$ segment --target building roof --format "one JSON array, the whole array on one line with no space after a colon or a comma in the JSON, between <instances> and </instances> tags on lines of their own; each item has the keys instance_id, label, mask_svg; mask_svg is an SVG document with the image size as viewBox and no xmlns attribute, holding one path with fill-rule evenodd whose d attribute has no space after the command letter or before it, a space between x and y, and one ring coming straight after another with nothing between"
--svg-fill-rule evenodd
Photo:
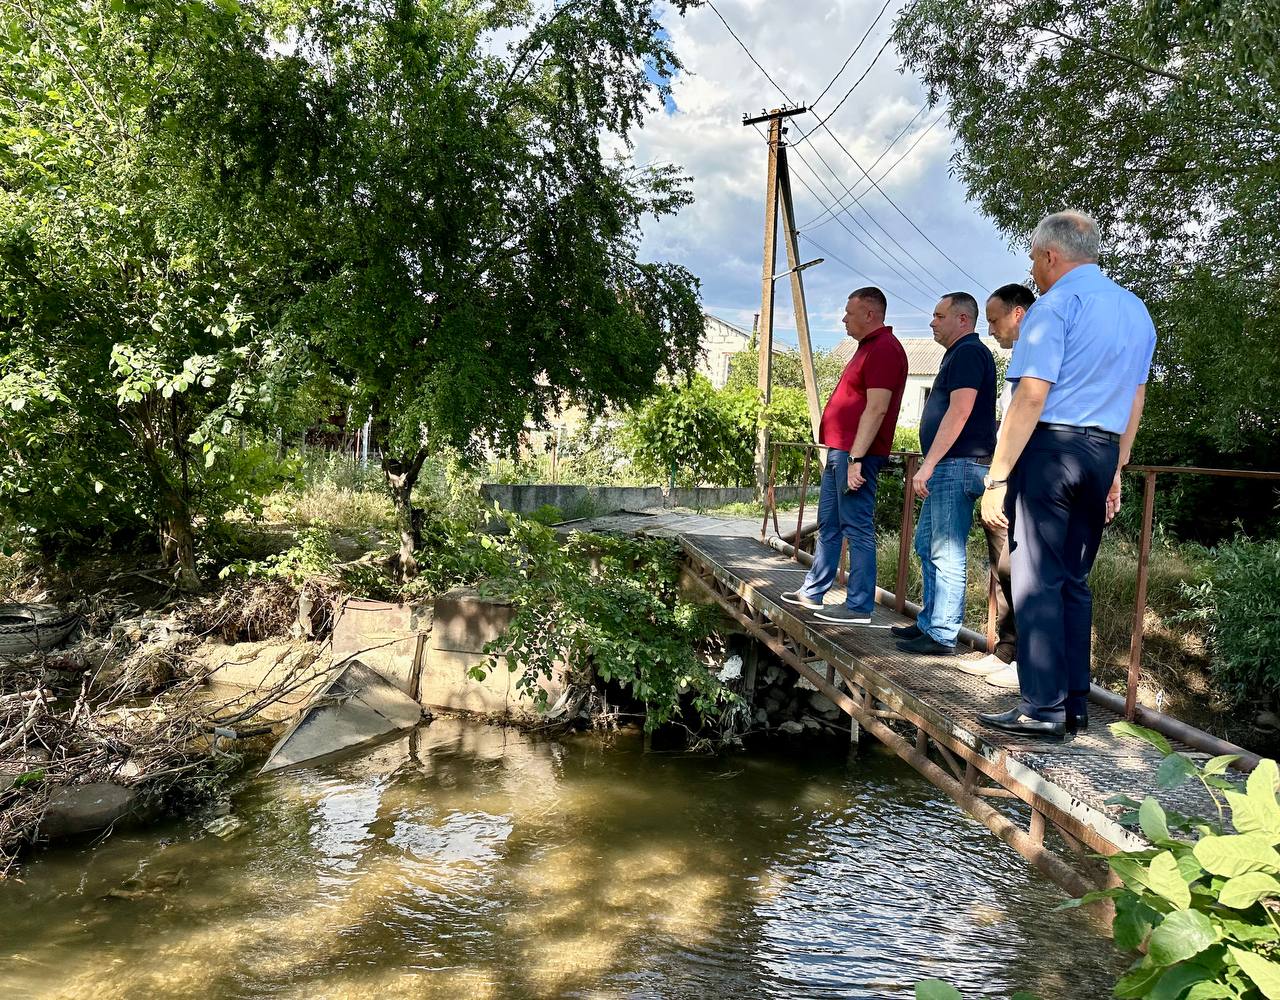
<instances>
[{"instance_id":1,"label":"building roof","mask_svg":"<svg viewBox=\"0 0 1280 1000\"><path fill-rule=\"evenodd\" d=\"M704 321L709 320L729 329L746 339L750 339L750 332L711 313L703 311Z\"/></svg>"},{"instance_id":2,"label":"building roof","mask_svg":"<svg viewBox=\"0 0 1280 1000\"><path fill-rule=\"evenodd\" d=\"M915 337L902 337L901 342L907 355L910 375L932 377L937 375L945 349L931 338ZM843 364L851 359L857 345L853 338L846 336L832 351L833 356L838 357ZM991 349L991 345L985 337L982 342ZM997 350L992 353L1004 353Z\"/></svg>"}]
</instances>

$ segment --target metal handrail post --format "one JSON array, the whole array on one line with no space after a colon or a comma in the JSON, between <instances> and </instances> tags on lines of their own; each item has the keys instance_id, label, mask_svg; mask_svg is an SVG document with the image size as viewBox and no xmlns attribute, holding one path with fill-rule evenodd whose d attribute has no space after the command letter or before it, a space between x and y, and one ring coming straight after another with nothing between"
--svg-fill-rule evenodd
<instances>
[{"instance_id":1,"label":"metal handrail post","mask_svg":"<svg viewBox=\"0 0 1280 1000\"><path fill-rule=\"evenodd\" d=\"M904 497L899 546L897 573L895 591L895 610L900 614L904 613L906 600L906 589L910 549L910 540L914 527L914 505L913 482L916 472L918 455L911 454L906 456L905 466Z\"/></svg>"},{"instance_id":2,"label":"metal handrail post","mask_svg":"<svg viewBox=\"0 0 1280 1000\"><path fill-rule=\"evenodd\" d=\"M994 653L997 641L997 628L999 583L997 565L989 565L987 618L986 629L987 653Z\"/></svg>"},{"instance_id":3,"label":"metal handrail post","mask_svg":"<svg viewBox=\"0 0 1280 1000\"><path fill-rule=\"evenodd\" d=\"M1157 472L1147 470L1144 474L1143 515L1140 543L1135 604L1125 707L1125 718L1133 722L1136 717L1137 694L1140 676L1148 582L1151 541L1153 529L1154 497Z\"/></svg>"},{"instance_id":4,"label":"metal handrail post","mask_svg":"<svg viewBox=\"0 0 1280 1000\"><path fill-rule=\"evenodd\" d=\"M797 554L799 550L799 540L802 527L807 495L807 491L810 473L811 451L807 446L804 450L804 466L801 481L798 512L796 526ZM798 553L795 558L799 560Z\"/></svg>"}]
</instances>

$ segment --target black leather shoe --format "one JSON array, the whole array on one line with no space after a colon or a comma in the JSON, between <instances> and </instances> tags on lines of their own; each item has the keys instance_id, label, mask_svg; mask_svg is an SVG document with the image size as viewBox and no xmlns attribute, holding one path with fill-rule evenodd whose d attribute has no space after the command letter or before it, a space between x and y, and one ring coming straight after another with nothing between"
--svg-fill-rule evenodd
<instances>
[{"instance_id":1,"label":"black leather shoe","mask_svg":"<svg viewBox=\"0 0 1280 1000\"><path fill-rule=\"evenodd\" d=\"M1018 707L1003 713L980 713L977 718L984 724L1003 731L1019 735L1039 738L1057 742L1063 742L1066 732L1065 722L1046 722L1025 716Z\"/></svg>"},{"instance_id":2,"label":"black leather shoe","mask_svg":"<svg viewBox=\"0 0 1280 1000\"><path fill-rule=\"evenodd\" d=\"M928 635L922 633L915 638L897 642L896 646L901 651L925 655L944 656L954 656L956 652L955 646L946 646L937 642Z\"/></svg>"},{"instance_id":3,"label":"black leather shoe","mask_svg":"<svg viewBox=\"0 0 1280 1000\"><path fill-rule=\"evenodd\" d=\"M892 626L890 629L891 635L898 639L908 640L918 638L923 634L919 627L915 623L902 626Z\"/></svg>"},{"instance_id":4,"label":"black leather shoe","mask_svg":"<svg viewBox=\"0 0 1280 1000\"><path fill-rule=\"evenodd\" d=\"M1074 735L1079 731L1085 731L1088 729L1089 721L1087 712L1078 715L1069 713L1066 717L1066 733Z\"/></svg>"}]
</instances>

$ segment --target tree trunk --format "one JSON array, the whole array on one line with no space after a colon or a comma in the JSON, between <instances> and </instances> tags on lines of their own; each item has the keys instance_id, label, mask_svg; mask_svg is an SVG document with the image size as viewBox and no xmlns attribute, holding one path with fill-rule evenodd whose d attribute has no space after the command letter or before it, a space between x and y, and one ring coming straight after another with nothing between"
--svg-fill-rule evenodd
<instances>
[{"instance_id":1,"label":"tree trunk","mask_svg":"<svg viewBox=\"0 0 1280 1000\"><path fill-rule=\"evenodd\" d=\"M176 584L182 591L194 591L199 589L201 582L197 572L194 548L195 537L189 508L176 493L168 492L162 500L165 511L162 515L159 528L161 552L165 565L172 568Z\"/></svg>"},{"instance_id":2,"label":"tree trunk","mask_svg":"<svg viewBox=\"0 0 1280 1000\"><path fill-rule=\"evenodd\" d=\"M421 543L421 521L412 504L412 493L427 453L421 448L417 454L408 459L390 456L384 453L382 459L382 466L393 502L400 539L400 548L397 557L397 565L402 580L408 580L417 575L418 567L415 552Z\"/></svg>"}]
</instances>

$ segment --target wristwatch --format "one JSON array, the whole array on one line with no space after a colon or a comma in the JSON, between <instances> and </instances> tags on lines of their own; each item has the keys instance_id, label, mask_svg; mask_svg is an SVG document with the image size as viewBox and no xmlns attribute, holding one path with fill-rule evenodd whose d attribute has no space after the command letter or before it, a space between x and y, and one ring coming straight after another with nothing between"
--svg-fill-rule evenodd
<instances>
[{"instance_id":1,"label":"wristwatch","mask_svg":"<svg viewBox=\"0 0 1280 1000\"><path fill-rule=\"evenodd\" d=\"M854 456L850 455L848 461L849 464L856 464L861 462L865 456Z\"/></svg>"},{"instance_id":2,"label":"wristwatch","mask_svg":"<svg viewBox=\"0 0 1280 1000\"><path fill-rule=\"evenodd\" d=\"M989 474L983 477L984 488L988 491L1007 484L1008 479L994 480Z\"/></svg>"}]
</instances>

